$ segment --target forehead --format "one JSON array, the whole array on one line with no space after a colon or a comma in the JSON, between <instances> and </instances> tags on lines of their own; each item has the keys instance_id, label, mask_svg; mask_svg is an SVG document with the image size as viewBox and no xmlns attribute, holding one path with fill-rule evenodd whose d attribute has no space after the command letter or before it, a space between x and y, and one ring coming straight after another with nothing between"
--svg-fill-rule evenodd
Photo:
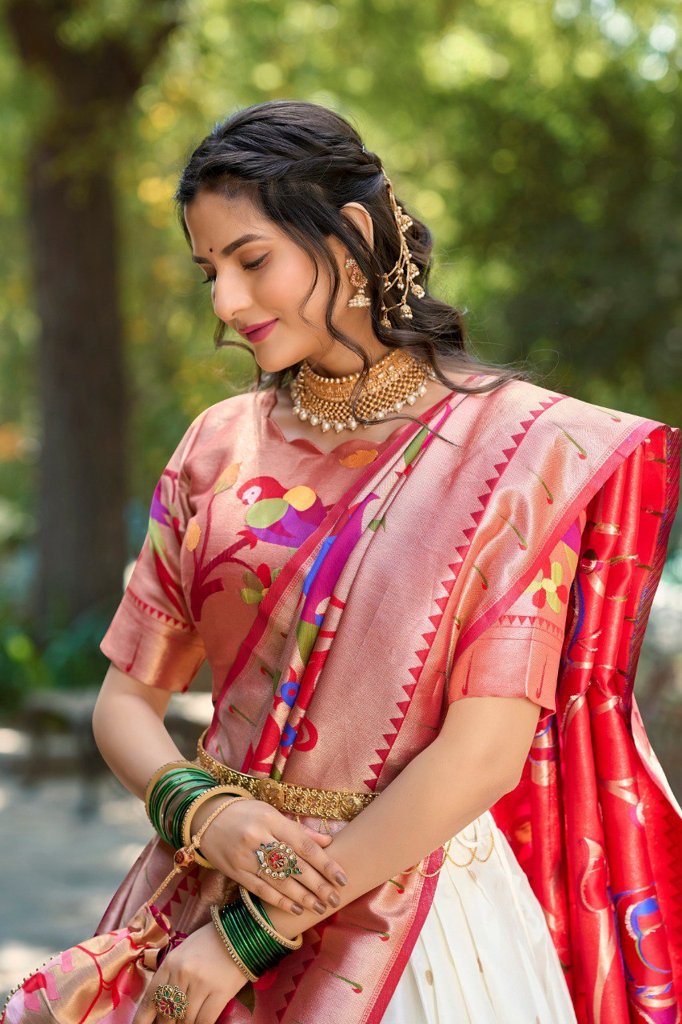
<instances>
[{"instance_id":1,"label":"forehead","mask_svg":"<svg viewBox=\"0 0 682 1024\"><path fill-rule=\"evenodd\" d=\"M221 247L240 235L251 232L271 236L276 232L276 226L245 196L227 198L221 195L203 191L184 207L184 216L186 225L194 246Z\"/></svg>"}]
</instances>

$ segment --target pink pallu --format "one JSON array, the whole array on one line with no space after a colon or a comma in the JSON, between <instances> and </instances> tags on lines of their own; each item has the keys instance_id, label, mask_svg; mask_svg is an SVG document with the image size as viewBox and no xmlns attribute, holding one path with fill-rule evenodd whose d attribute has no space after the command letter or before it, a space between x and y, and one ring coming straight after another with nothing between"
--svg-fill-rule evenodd
<instances>
[{"instance_id":1,"label":"pink pallu","mask_svg":"<svg viewBox=\"0 0 682 1024\"><path fill-rule=\"evenodd\" d=\"M533 579L548 553L584 509L587 514L561 663L546 668L558 675L555 710L543 710L519 785L492 807L545 912L581 1024L636 1020L666 1024L679 1021L682 1001L682 888L677 860L682 834L682 814L649 743L632 693L635 669L677 502L679 479L679 431L647 419L596 407L520 381L484 396L449 396L432 409L429 424L457 445L449 445L418 425L409 425L361 474L286 564L259 605L258 614L225 680L205 743L216 758L255 775L320 787L381 792L438 733L450 701L468 696L518 694L513 680L526 677L528 649L518 622L505 634L498 620ZM399 874L305 932L303 946L224 1009L222 1023L378 1024L409 958L438 883L414 871ZM224 880L215 871L195 866L169 889L157 916L176 940L210 920L209 905L219 899ZM97 928L101 936L121 929L170 869L172 851L154 837L124 880ZM105 1000L102 1009L51 1018L72 1021L130 1021L123 1010L111 1017ZM125 982L137 1000L151 979L140 962L141 987ZM441 849L424 858L425 874L440 865ZM447 792L447 778L433 780Z\"/></svg>"}]
</instances>

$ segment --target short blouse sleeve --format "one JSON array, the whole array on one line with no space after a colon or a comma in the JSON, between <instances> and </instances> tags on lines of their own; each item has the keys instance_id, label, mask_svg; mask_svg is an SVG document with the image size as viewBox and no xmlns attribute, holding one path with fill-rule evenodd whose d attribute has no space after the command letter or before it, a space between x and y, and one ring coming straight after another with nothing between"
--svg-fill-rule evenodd
<instances>
[{"instance_id":1,"label":"short blouse sleeve","mask_svg":"<svg viewBox=\"0 0 682 1024\"><path fill-rule=\"evenodd\" d=\"M577 567L581 535L587 516L583 512L547 556L534 579L504 614L481 634L456 660L448 682L448 703L470 696L510 696L525 697L546 709L556 711L556 690L568 611L569 593Z\"/></svg>"},{"instance_id":2,"label":"short blouse sleeve","mask_svg":"<svg viewBox=\"0 0 682 1024\"><path fill-rule=\"evenodd\" d=\"M104 655L119 669L145 684L169 691L186 691L206 656L203 642L192 620L183 591L180 566L180 553L187 523L192 513L188 505L184 463L201 430L205 411L191 423L163 470L152 495L147 532L121 601L99 646Z\"/></svg>"}]
</instances>

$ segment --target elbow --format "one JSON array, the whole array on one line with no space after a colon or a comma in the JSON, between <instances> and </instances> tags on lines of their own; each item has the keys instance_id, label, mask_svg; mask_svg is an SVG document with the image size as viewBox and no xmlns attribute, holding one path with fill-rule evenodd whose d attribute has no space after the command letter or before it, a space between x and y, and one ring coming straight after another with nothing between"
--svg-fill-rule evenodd
<instances>
[{"instance_id":1,"label":"elbow","mask_svg":"<svg viewBox=\"0 0 682 1024\"><path fill-rule=\"evenodd\" d=\"M513 771L504 773L500 778L500 791L498 797L498 799L516 789L521 780L523 772L523 765L521 768Z\"/></svg>"},{"instance_id":2,"label":"elbow","mask_svg":"<svg viewBox=\"0 0 682 1024\"><path fill-rule=\"evenodd\" d=\"M489 804L491 805L508 793L512 792L520 782L523 772L523 764L506 764L500 763L499 755L495 755L485 759L479 763L479 776L484 782L484 786L487 790L489 795Z\"/></svg>"}]
</instances>

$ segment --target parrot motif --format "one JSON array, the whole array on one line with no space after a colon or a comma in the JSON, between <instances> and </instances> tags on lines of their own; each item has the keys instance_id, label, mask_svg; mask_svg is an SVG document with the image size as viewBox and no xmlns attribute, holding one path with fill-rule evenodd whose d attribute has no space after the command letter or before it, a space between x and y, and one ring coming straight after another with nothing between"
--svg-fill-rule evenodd
<instances>
[{"instance_id":1,"label":"parrot motif","mask_svg":"<svg viewBox=\"0 0 682 1024\"><path fill-rule=\"evenodd\" d=\"M245 481L237 492L237 496L247 508L245 520L250 533L260 540L291 548L298 548L320 524L331 507L324 504L313 489L306 485L297 485L287 489L272 476L258 476Z\"/></svg>"}]
</instances>

